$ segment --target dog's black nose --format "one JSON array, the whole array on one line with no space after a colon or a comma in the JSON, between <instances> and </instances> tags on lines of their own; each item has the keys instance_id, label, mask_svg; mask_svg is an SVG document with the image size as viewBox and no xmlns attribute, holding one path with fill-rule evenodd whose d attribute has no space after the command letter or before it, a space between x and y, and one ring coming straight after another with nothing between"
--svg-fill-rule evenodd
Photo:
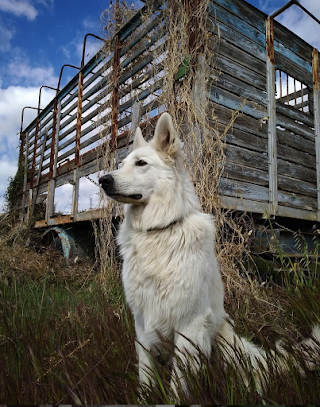
<instances>
[{"instance_id":1,"label":"dog's black nose","mask_svg":"<svg viewBox=\"0 0 320 407\"><path fill-rule=\"evenodd\" d=\"M107 188L113 186L114 182L114 178L109 174L106 175L99 178L99 185L100 183L102 187L106 187Z\"/></svg>"}]
</instances>

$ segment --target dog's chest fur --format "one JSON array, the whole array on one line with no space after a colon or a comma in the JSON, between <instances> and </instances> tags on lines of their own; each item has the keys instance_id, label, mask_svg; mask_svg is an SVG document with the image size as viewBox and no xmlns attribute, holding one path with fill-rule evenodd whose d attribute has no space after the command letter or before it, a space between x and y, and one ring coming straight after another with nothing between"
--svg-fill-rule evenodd
<instances>
[{"instance_id":1,"label":"dog's chest fur","mask_svg":"<svg viewBox=\"0 0 320 407\"><path fill-rule=\"evenodd\" d=\"M124 261L122 275L126 298L134 314L142 316L146 314L155 319L174 323L183 317L182 312L188 314L190 310L198 308L199 304L203 302L203 297L212 296L214 290L221 290L221 282L219 273L214 266L213 253L214 225L210 216L197 212L185 219L176 223L165 229L146 232L137 231L133 229L129 221L125 220L120 229L118 239Z\"/></svg>"}]
</instances>

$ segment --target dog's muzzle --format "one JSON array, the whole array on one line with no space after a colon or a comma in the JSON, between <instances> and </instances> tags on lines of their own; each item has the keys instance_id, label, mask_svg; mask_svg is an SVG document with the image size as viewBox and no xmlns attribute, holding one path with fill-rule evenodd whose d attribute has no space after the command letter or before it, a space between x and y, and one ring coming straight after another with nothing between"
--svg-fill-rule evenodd
<instances>
[{"instance_id":1,"label":"dog's muzzle","mask_svg":"<svg viewBox=\"0 0 320 407\"><path fill-rule=\"evenodd\" d=\"M108 174L99 178L99 183L105 192L108 194L109 192L112 193L114 189L114 179L112 175Z\"/></svg>"},{"instance_id":2,"label":"dog's muzzle","mask_svg":"<svg viewBox=\"0 0 320 407\"><path fill-rule=\"evenodd\" d=\"M117 198L124 197L128 197L135 200L139 200L142 198L142 194L135 194L125 195L116 190L113 176L109 174L106 175L99 178L99 183L104 191L108 196L117 200Z\"/></svg>"}]
</instances>

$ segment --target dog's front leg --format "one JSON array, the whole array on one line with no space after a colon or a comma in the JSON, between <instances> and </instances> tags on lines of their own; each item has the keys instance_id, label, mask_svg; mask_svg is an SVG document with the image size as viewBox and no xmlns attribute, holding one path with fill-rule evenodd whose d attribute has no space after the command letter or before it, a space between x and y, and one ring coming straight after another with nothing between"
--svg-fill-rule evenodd
<instances>
[{"instance_id":1,"label":"dog's front leg","mask_svg":"<svg viewBox=\"0 0 320 407\"><path fill-rule=\"evenodd\" d=\"M152 330L146 331L143 321L139 316L135 316L135 325L137 341L136 342L136 349L138 360L139 376L139 380L141 384L153 385L155 382L152 366L153 367L152 357L151 352L153 347L156 343L157 339L156 331Z\"/></svg>"},{"instance_id":2,"label":"dog's front leg","mask_svg":"<svg viewBox=\"0 0 320 407\"><path fill-rule=\"evenodd\" d=\"M199 315L193 320L189 322L187 326L181 327L175 334L174 343L175 341L175 350L176 356L173 360L173 376L171 382L171 387L177 399L179 399L178 394L178 389L187 395L188 391L187 381L185 375L189 366L195 374L200 368L201 364L198 349L207 357L209 357L211 353L212 327L210 323L211 317L210 312L203 315ZM182 371L180 368L181 365Z\"/></svg>"}]
</instances>

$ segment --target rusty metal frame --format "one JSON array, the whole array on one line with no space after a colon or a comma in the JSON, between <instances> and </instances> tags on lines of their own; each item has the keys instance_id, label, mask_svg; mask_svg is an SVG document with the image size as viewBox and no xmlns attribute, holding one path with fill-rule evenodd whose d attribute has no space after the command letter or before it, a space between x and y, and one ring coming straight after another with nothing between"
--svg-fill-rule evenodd
<instances>
[{"instance_id":1,"label":"rusty metal frame","mask_svg":"<svg viewBox=\"0 0 320 407\"><path fill-rule=\"evenodd\" d=\"M277 162L277 147L276 124L276 106L275 83L275 73L274 42L273 18L268 17L266 21L266 52L267 56L266 60L267 82L267 100L268 122L268 161L269 183L269 214L274 216L277 212L278 208L278 197Z\"/></svg>"},{"instance_id":2,"label":"rusty metal frame","mask_svg":"<svg viewBox=\"0 0 320 407\"><path fill-rule=\"evenodd\" d=\"M320 103L319 72L319 54L317 49L313 49L312 58L313 85L314 99L314 124L315 138L316 160L317 187L317 196L318 212L317 216L319 222L320 220Z\"/></svg>"},{"instance_id":3,"label":"rusty metal frame","mask_svg":"<svg viewBox=\"0 0 320 407\"><path fill-rule=\"evenodd\" d=\"M78 213L78 207L79 185L79 177L80 155L81 131L82 110L83 96L83 89L84 75L83 71L85 59L85 51L86 47L87 39L90 35L91 36L106 43L106 40L96 35L91 33L87 33L84 38L83 45L82 56L79 74L78 85L78 100L77 107L76 130L75 157L75 167L73 175L73 187L72 202L71 217L75 219Z\"/></svg>"},{"instance_id":4,"label":"rusty metal frame","mask_svg":"<svg viewBox=\"0 0 320 407\"><path fill-rule=\"evenodd\" d=\"M24 148L25 136L23 132L23 128L24 114L25 109L30 109L37 110L39 114L39 105L38 107L24 106L22 110L21 117L20 136L20 142L19 161L19 167L22 163L22 159L23 153ZM26 153L27 155L27 150Z\"/></svg>"},{"instance_id":5,"label":"rusty metal frame","mask_svg":"<svg viewBox=\"0 0 320 407\"><path fill-rule=\"evenodd\" d=\"M297 5L299 7L307 14L319 24L320 24L320 21L309 11L303 6L300 4L299 0L290 0L289 2L269 16L272 19L276 18L278 16L283 12L289 8L293 5Z\"/></svg>"}]
</instances>

